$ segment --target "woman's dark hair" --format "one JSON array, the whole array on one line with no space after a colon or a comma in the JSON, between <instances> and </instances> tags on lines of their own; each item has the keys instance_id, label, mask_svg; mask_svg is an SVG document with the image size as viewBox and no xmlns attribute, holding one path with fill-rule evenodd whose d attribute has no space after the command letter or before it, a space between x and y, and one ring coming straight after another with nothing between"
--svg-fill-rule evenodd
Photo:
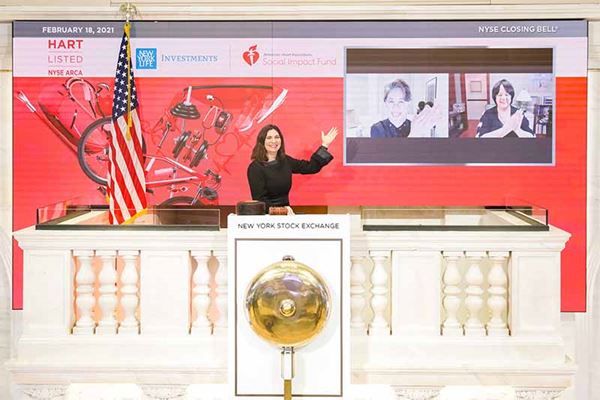
<instances>
[{"instance_id":1,"label":"woman's dark hair","mask_svg":"<svg viewBox=\"0 0 600 400\"><path fill-rule=\"evenodd\" d=\"M511 96L511 104L514 99L515 95L514 87L512 85L508 80L504 79L502 79L495 84L492 89L492 98L495 104L497 105L496 98L499 92L501 86L504 87L505 91Z\"/></svg>"},{"instance_id":2,"label":"woman's dark hair","mask_svg":"<svg viewBox=\"0 0 600 400\"><path fill-rule=\"evenodd\" d=\"M278 151L277 156L277 160L282 161L285 157L285 153L284 138L280 128L272 124L268 124L263 127L258 133L256 143L252 151L251 158L253 160L261 162L267 162L267 153L266 149L264 145L267 135L269 131L274 130L278 133L281 140L281 145Z\"/></svg>"},{"instance_id":3,"label":"woman's dark hair","mask_svg":"<svg viewBox=\"0 0 600 400\"><path fill-rule=\"evenodd\" d=\"M386 101L389 93L392 90L397 88L401 89L404 95L404 100L408 102L412 99L410 87L409 86L404 80L400 79L396 79L384 87L384 101Z\"/></svg>"}]
</instances>

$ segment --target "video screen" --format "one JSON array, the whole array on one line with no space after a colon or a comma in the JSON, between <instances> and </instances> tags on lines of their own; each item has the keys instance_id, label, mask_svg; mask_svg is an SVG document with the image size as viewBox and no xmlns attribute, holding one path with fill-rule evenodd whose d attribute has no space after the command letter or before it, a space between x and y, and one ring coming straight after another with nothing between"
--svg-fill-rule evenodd
<instances>
[{"instance_id":1,"label":"video screen","mask_svg":"<svg viewBox=\"0 0 600 400\"><path fill-rule=\"evenodd\" d=\"M347 164L385 165L412 164L502 164L519 165L554 164L553 113L555 90L551 48L521 49L462 48L458 49L348 49L346 54L345 97L345 160Z\"/></svg>"}]
</instances>

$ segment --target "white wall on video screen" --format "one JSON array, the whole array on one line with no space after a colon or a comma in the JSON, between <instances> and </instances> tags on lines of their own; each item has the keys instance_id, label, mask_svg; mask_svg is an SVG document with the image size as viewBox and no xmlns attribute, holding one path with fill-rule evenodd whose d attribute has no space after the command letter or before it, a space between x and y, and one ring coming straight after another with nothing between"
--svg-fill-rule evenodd
<instances>
[{"instance_id":1,"label":"white wall on video screen","mask_svg":"<svg viewBox=\"0 0 600 400\"><path fill-rule=\"evenodd\" d=\"M402 79L409 85L412 95L412 99L409 105L409 120L417 113L419 101L427 101L431 94L433 84L435 81L435 102L445 114L448 109L448 74L347 74L345 78L345 114L346 122L345 131L346 137L370 137L371 126L379 121L388 118L386 108L384 104L384 87L396 79ZM448 137L448 118L444 118L431 132L431 137Z\"/></svg>"},{"instance_id":2,"label":"white wall on video screen","mask_svg":"<svg viewBox=\"0 0 600 400\"><path fill-rule=\"evenodd\" d=\"M515 96L512 100L512 106L519 108L517 100L521 98L531 100L524 103L526 107L525 117L528 119L531 129L535 131L533 124L534 122L534 113L536 106L543 105L554 105L554 79L553 74L549 73L490 73L488 86L489 94L491 101L487 108L495 106L492 96L492 90L495 84L503 79L508 80L514 88Z\"/></svg>"}]
</instances>

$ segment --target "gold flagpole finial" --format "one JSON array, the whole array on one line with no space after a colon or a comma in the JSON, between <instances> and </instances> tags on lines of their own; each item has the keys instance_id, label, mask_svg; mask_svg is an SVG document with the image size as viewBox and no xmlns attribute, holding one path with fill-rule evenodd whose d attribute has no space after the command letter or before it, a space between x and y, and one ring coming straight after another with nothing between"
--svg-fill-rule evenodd
<instances>
[{"instance_id":1,"label":"gold flagpole finial","mask_svg":"<svg viewBox=\"0 0 600 400\"><path fill-rule=\"evenodd\" d=\"M123 4L122 4L119 9L121 13L125 18L127 23L129 23L130 19L135 17L139 15L137 8L133 3L128 2Z\"/></svg>"},{"instance_id":2,"label":"gold flagpole finial","mask_svg":"<svg viewBox=\"0 0 600 400\"><path fill-rule=\"evenodd\" d=\"M127 38L126 46L127 58L127 119L128 131L126 136L127 140L131 140L132 117L131 114L131 52L130 39L130 19L138 15L137 9L135 5L129 2L120 5L120 12L125 16L126 22L124 28L125 34Z\"/></svg>"}]
</instances>

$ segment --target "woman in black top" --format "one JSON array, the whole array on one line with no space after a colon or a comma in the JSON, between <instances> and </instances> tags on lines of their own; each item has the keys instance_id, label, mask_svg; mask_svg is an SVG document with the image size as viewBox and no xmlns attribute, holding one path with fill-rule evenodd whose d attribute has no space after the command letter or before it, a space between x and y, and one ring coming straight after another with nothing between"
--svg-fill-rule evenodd
<instances>
[{"instance_id":1,"label":"woman in black top","mask_svg":"<svg viewBox=\"0 0 600 400\"><path fill-rule=\"evenodd\" d=\"M326 134L321 132L322 144L312 155L310 160L298 160L285 154L284 139L280 129L274 125L265 125L258 134L256 144L251 154L252 161L248 168L247 174L253 200L265 201L267 207L276 206L289 206L289 194L292 184L292 173L309 174L316 174L334 158L326 149L333 141L339 132L334 127Z\"/></svg>"},{"instance_id":2,"label":"woman in black top","mask_svg":"<svg viewBox=\"0 0 600 400\"><path fill-rule=\"evenodd\" d=\"M388 118L375 123L371 126L370 135L371 138L382 138L431 137L431 131L433 127L440 124L443 117L442 111L438 104L431 102L423 102L423 106L417 115L413 115L410 111L410 103L412 99L411 91L409 86L403 79L396 79L384 87L384 108Z\"/></svg>"},{"instance_id":3,"label":"woman in black top","mask_svg":"<svg viewBox=\"0 0 600 400\"><path fill-rule=\"evenodd\" d=\"M508 137L531 138L535 137L531 128L530 128L528 119L524 116L524 112L512 106L512 102L515 96L515 90L511 83L506 79L502 79L496 83L492 89L492 98L496 106L489 109L484 112L477 127L477 138L501 138Z\"/></svg>"}]
</instances>

